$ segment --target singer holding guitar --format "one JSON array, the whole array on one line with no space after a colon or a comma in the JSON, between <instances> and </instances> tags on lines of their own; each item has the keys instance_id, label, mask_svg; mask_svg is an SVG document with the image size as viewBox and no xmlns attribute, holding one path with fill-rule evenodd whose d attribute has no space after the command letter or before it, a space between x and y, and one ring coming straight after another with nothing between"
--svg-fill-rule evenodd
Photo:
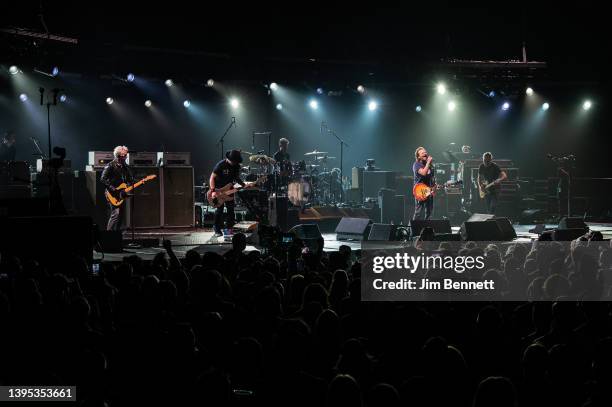
<instances>
[{"instance_id":1,"label":"singer holding guitar","mask_svg":"<svg viewBox=\"0 0 612 407\"><path fill-rule=\"evenodd\" d=\"M217 190L229 184L237 183L244 187L245 183L240 179L240 164L243 160L239 150L232 150L225 153L226 158L216 164L209 179L210 191L212 191L212 199L216 198L219 193ZM226 222L227 228L231 228L235 222L235 217L234 210L235 204L233 200L226 201L216 209L214 223L214 230L215 236L222 236L223 220L224 207L227 207L227 217Z\"/></svg>"},{"instance_id":2,"label":"singer holding guitar","mask_svg":"<svg viewBox=\"0 0 612 407\"><path fill-rule=\"evenodd\" d=\"M415 161L413 165L414 185L422 183L432 188L435 187L435 176L433 167L432 158L424 147L418 147L415 151ZM423 219L427 220L431 218L433 212L434 196L430 195L426 200L419 200L415 199L415 210L413 218L414 220Z\"/></svg>"},{"instance_id":3,"label":"singer holding guitar","mask_svg":"<svg viewBox=\"0 0 612 407\"><path fill-rule=\"evenodd\" d=\"M495 214L496 207L498 198L499 184L507 178L507 174L495 163L492 160L493 157L491 152L485 152L482 157L483 163L479 165L477 180L480 196L480 197L485 199L487 212L490 214Z\"/></svg>"},{"instance_id":4,"label":"singer holding guitar","mask_svg":"<svg viewBox=\"0 0 612 407\"><path fill-rule=\"evenodd\" d=\"M114 160L107 164L101 175L101 181L105 186L107 190L110 194L117 195L117 198L124 199L130 195L124 191L118 191L118 187L122 184L132 185L134 181L133 175L126 162L127 156L129 152L127 146L118 146L113 149ZM109 202L110 210L110 214L107 226L107 230L112 230L119 231L127 228L126 221L126 205L115 206Z\"/></svg>"}]
</instances>

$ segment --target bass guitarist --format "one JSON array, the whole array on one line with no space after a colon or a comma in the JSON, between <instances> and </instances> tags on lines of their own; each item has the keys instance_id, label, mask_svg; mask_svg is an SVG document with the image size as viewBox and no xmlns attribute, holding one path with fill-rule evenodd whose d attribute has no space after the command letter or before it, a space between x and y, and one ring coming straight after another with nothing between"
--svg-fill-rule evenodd
<instances>
[{"instance_id":1,"label":"bass guitarist","mask_svg":"<svg viewBox=\"0 0 612 407\"><path fill-rule=\"evenodd\" d=\"M225 153L226 158L216 164L209 179L210 191L212 191L212 199L216 198L218 194L216 190L221 188L229 184L237 183L244 187L245 184L240 177L240 164L243 160L239 150L232 150ZM214 223L214 230L215 236L222 236L224 206L227 208L227 217L226 222L227 228L231 228L235 222L235 217L234 210L235 204L233 200L226 201L216 209Z\"/></svg>"},{"instance_id":2,"label":"bass guitarist","mask_svg":"<svg viewBox=\"0 0 612 407\"><path fill-rule=\"evenodd\" d=\"M133 184L134 179L130 169L126 162L127 156L129 152L127 146L118 146L113 149L114 160L107 164L104 169L101 176L101 181L109 192L114 195L118 195L122 199L126 198L130 195L123 191L117 192L117 187L123 183L129 185ZM107 230L114 230L119 231L127 228L126 215L126 205L114 206L109 203L110 209L110 214L107 226Z\"/></svg>"},{"instance_id":3,"label":"bass guitarist","mask_svg":"<svg viewBox=\"0 0 612 407\"><path fill-rule=\"evenodd\" d=\"M477 180L480 196L485 199L487 212L490 214L495 214L496 207L498 198L499 186L500 183L507 178L507 174L495 163L492 160L493 157L491 152L487 152L482 155L483 162L479 167Z\"/></svg>"}]
</instances>

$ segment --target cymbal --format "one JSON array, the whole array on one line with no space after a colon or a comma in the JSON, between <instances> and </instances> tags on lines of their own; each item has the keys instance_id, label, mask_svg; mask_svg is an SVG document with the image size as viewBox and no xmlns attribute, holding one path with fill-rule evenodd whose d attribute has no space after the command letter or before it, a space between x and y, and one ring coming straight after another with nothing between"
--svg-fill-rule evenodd
<instances>
[{"instance_id":1,"label":"cymbal","mask_svg":"<svg viewBox=\"0 0 612 407\"><path fill-rule=\"evenodd\" d=\"M254 154L249 157L249 161L254 162L261 164L275 164L276 162L277 161L272 158L262 154Z\"/></svg>"},{"instance_id":2,"label":"cymbal","mask_svg":"<svg viewBox=\"0 0 612 407\"><path fill-rule=\"evenodd\" d=\"M324 152L315 150L311 152L309 152L304 154L305 156L314 155L319 155L328 154L328 152Z\"/></svg>"},{"instance_id":3,"label":"cymbal","mask_svg":"<svg viewBox=\"0 0 612 407\"><path fill-rule=\"evenodd\" d=\"M330 156L323 156L321 157L316 157L316 160L327 160L327 159L331 160L336 159L336 157Z\"/></svg>"},{"instance_id":4,"label":"cymbal","mask_svg":"<svg viewBox=\"0 0 612 407\"><path fill-rule=\"evenodd\" d=\"M255 154L244 150L239 150L241 153L249 155L253 155Z\"/></svg>"}]
</instances>

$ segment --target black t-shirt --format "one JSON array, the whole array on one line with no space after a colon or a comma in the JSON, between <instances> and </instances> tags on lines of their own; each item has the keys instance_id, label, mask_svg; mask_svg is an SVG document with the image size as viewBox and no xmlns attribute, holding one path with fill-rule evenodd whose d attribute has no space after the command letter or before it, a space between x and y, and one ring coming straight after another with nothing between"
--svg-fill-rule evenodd
<instances>
[{"instance_id":1,"label":"black t-shirt","mask_svg":"<svg viewBox=\"0 0 612 407\"><path fill-rule=\"evenodd\" d=\"M480 164L478 171L480 177L481 183L484 179L488 184L496 180L500 177L502 171L498 165L492 162L487 166L483 163Z\"/></svg>"},{"instance_id":2,"label":"black t-shirt","mask_svg":"<svg viewBox=\"0 0 612 407\"><path fill-rule=\"evenodd\" d=\"M431 165L428 171L427 175L423 176L417 171L425 167L427 165L420 161L415 161L413 165L414 183L415 184L419 183L423 183L429 186L433 186L435 180Z\"/></svg>"},{"instance_id":3,"label":"black t-shirt","mask_svg":"<svg viewBox=\"0 0 612 407\"><path fill-rule=\"evenodd\" d=\"M290 154L285 152L283 152L280 150L279 150L274 154L273 158L278 162L286 161L290 161Z\"/></svg>"},{"instance_id":4,"label":"black t-shirt","mask_svg":"<svg viewBox=\"0 0 612 407\"><path fill-rule=\"evenodd\" d=\"M212 172L217 175L215 182L216 189L219 189L230 183L236 183L243 184L243 182L240 178L240 164L234 166L230 164L224 159L216 164Z\"/></svg>"}]
</instances>

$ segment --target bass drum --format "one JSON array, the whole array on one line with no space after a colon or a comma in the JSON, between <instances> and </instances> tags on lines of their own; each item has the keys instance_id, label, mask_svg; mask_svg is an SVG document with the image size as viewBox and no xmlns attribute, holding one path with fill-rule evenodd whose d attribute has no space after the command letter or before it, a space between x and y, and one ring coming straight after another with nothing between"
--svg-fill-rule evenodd
<instances>
[{"instance_id":1,"label":"bass drum","mask_svg":"<svg viewBox=\"0 0 612 407\"><path fill-rule=\"evenodd\" d=\"M290 182L288 186L288 199L293 205L302 207L309 202L312 196L312 186L309 177L302 177L301 179Z\"/></svg>"}]
</instances>

